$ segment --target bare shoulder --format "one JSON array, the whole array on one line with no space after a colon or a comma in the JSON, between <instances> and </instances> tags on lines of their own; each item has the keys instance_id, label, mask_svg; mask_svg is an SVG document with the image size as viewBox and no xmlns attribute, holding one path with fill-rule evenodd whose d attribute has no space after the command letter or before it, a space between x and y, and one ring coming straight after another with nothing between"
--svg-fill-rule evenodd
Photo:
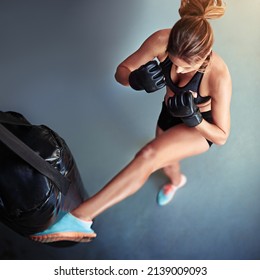
<instances>
[{"instance_id":1,"label":"bare shoulder","mask_svg":"<svg viewBox=\"0 0 260 280\"><path fill-rule=\"evenodd\" d=\"M224 61L217 53L213 52L210 64L209 79L210 88L214 89L213 92L217 95L224 91L227 92L227 91L231 93L231 85L232 83L230 73L228 67Z\"/></svg>"},{"instance_id":2,"label":"bare shoulder","mask_svg":"<svg viewBox=\"0 0 260 280\"><path fill-rule=\"evenodd\" d=\"M230 79L230 75L228 67L224 61L217 53L213 52L212 55L210 66L210 77L212 80L216 80L216 77L218 77L222 79Z\"/></svg>"},{"instance_id":3,"label":"bare shoulder","mask_svg":"<svg viewBox=\"0 0 260 280\"><path fill-rule=\"evenodd\" d=\"M171 29L169 28L165 29L159 30L155 32L150 36L154 39L152 40L156 40L158 43L167 44L168 42L169 37Z\"/></svg>"},{"instance_id":4,"label":"bare shoulder","mask_svg":"<svg viewBox=\"0 0 260 280\"><path fill-rule=\"evenodd\" d=\"M149 48L153 48L156 57L157 56L160 60L160 56L166 55L165 54L165 53L167 46L171 29L169 28L167 29L165 29L159 30L155 32L147 38L142 47Z\"/></svg>"}]
</instances>

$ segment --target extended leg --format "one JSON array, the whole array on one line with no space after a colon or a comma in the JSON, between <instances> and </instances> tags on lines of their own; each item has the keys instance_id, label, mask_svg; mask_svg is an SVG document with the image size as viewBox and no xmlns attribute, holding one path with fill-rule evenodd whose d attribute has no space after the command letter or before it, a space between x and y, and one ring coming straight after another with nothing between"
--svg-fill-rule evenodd
<instances>
[{"instance_id":1,"label":"extended leg","mask_svg":"<svg viewBox=\"0 0 260 280\"><path fill-rule=\"evenodd\" d=\"M135 158L99 192L88 200L72 211L72 214L81 219L92 219L110 207L138 191L143 185L151 174L158 169L164 168L187 157L196 155L207 151L209 147L206 141L196 129L188 128L184 125L180 125L172 128L157 137L138 152Z\"/></svg>"},{"instance_id":2,"label":"extended leg","mask_svg":"<svg viewBox=\"0 0 260 280\"><path fill-rule=\"evenodd\" d=\"M58 222L45 232L43 232L31 237L34 240L42 242L50 242L64 240L79 241L83 242L88 241L95 236L91 228L91 220L107 209L138 191L143 185L151 174L155 171L168 166L174 162L178 162L184 158L202 153L208 150L208 144L196 129L190 128L181 125L172 128L167 131L153 140L137 153L134 159L95 195L84 202L78 207L66 215L63 222ZM71 225L65 231L63 230L65 222ZM74 225L76 223L76 231Z\"/></svg>"}]
</instances>

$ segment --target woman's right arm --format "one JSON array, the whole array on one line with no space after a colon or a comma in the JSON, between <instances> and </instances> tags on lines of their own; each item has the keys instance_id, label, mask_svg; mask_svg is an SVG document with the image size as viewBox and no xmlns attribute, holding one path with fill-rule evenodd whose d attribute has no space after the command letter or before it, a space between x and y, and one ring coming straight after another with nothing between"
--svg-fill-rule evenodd
<instances>
[{"instance_id":1,"label":"woman's right arm","mask_svg":"<svg viewBox=\"0 0 260 280\"><path fill-rule=\"evenodd\" d=\"M141 66L157 57L160 61L160 57L165 55L166 48L168 41L170 29L165 29L156 32L146 39L139 49L132 54L119 64L116 70L115 77L116 81L125 86L129 86L129 76L131 72L137 69Z\"/></svg>"}]
</instances>

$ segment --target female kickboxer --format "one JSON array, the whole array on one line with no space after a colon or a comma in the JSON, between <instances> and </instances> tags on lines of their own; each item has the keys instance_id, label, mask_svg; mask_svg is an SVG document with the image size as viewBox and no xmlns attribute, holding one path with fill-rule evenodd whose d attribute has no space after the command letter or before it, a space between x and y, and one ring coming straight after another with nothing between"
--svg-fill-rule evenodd
<instances>
[{"instance_id":1,"label":"female kickboxer","mask_svg":"<svg viewBox=\"0 0 260 280\"><path fill-rule=\"evenodd\" d=\"M122 170L96 194L71 212L65 215L61 220L45 231L32 236L35 241L48 242L61 240L88 241L93 234L91 227L91 220L110 207L138 191L153 172L163 169L170 182L161 188L157 197L159 205L165 205L172 199L176 190L184 185L187 179L180 169L180 161L186 158L204 153L209 150L211 144L224 145L230 133L230 106L232 87L230 74L227 66L220 56L213 51L213 32L208 20L217 19L224 15L225 7L222 0L182 0L179 12L180 18L172 28L157 31L144 41L140 48L123 61L117 68L115 75L116 81L125 86L130 86L137 91L153 92L164 87L166 91L156 129L156 137L141 149L130 163Z\"/></svg>"}]
</instances>

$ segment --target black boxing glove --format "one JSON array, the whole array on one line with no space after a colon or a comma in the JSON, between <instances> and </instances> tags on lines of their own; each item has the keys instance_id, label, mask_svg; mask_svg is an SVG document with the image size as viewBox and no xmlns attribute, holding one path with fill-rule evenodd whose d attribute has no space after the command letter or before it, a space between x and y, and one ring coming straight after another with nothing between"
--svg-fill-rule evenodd
<instances>
[{"instance_id":1,"label":"black boxing glove","mask_svg":"<svg viewBox=\"0 0 260 280\"><path fill-rule=\"evenodd\" d=\"M154 92L162 88L166 85L162 71L161 67L160 66L157 62L158 61L153 60L141 66L137 69L130 73L129 78L129 85L134 89L139 91L140 90L144 90L148 93Z\"/></svg>"},{"instance_id":2,"label":"black boxing glove","mask_svg":"<svg viewBox=\"0 0 260 280\"><path fill-rule=\"evenodd\" d=\"M198 125L202 122L203 118L199 110L194 101L194 98L191 92L181 92L183 93L176 94L168 99L168 108L170 112L174 117L178 117L182 119L182 120L186 125L190 127L194 127Z\"/></svg>"}]
</instances>

